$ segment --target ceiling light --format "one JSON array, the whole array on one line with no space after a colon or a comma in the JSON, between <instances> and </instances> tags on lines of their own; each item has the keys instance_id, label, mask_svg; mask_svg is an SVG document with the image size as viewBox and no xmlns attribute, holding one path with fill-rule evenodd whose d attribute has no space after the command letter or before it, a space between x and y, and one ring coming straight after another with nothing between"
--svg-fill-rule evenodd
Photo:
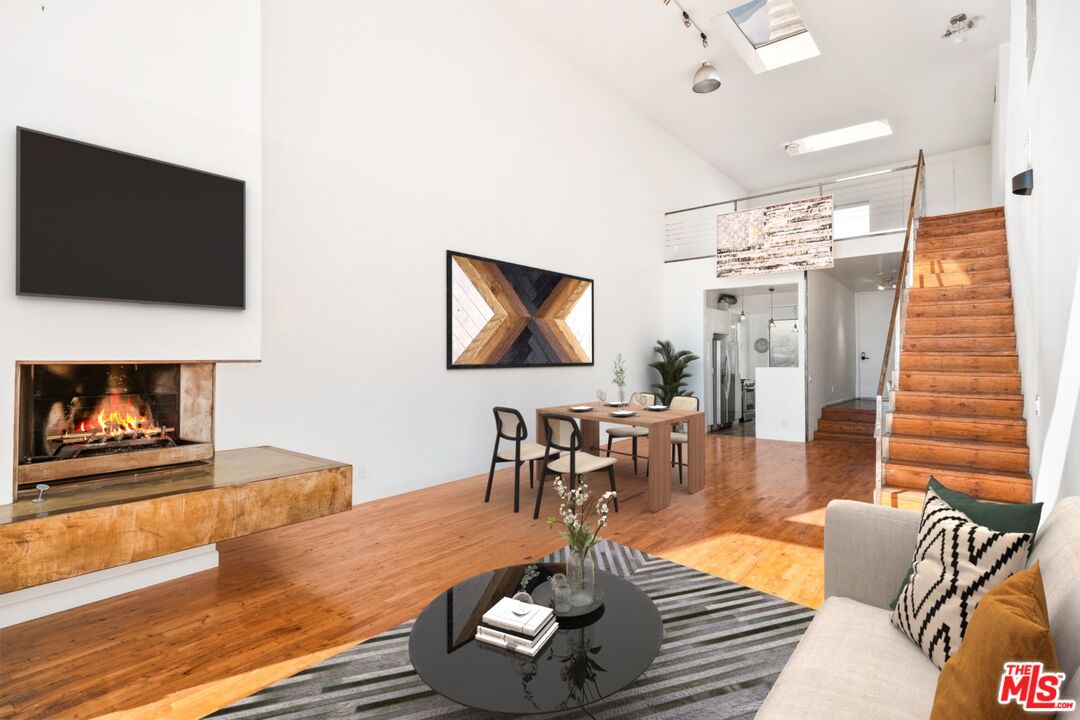
<instances>
[{"instance_id":1,"label":"ceiling light","mask_svg":"<svg viewBox=\"0 0 1080 720\"><path fill-rule=\"evenodd\" d=\"M958 44L964 41L964 33L975 28L978 17L970 17L965 13L958 13L950 18L948 26L942 36L942 39L949 39Z\"/></svg>"},{"instance_id":2,"label":"ceiling light","mask_svg":"<svg viewBox=\"0 0 1080 720\"><path fill-rule=\"evenodd\" d=\"M772 317L774 313L773 310L773 294L775 290L774 286L769 288L770 298L770 318L767 326L771 329L776 327L775 319Z\"/></svg>"},{"instance_id":3,"label":"ceiling light","mask_svg":"<svg viewBox=\"0 0 1080 720\"><path fill-rule=\"evenodd\" d=\"M794 333L798 333L799 331L799 329L796 321L793 325L793 327L792 329Z\"/></svg>"},{"instance_id":4,"label":"ceiling light","mask_svg":"<svg viewBox=\"0 0 1080 720\"><path fill-rule=\"evenodd\" d=\"M683 23L686 28L690 28L692 23L689 14L684 10L682 14L683 18Z\"/></svg>"},{"instance_id":5,"label":"ceiling light","mask_svg":"<svg viewBox=\"0 0 1080 720\"><path fill-rule=\"evenodd\" d=\"M721 86L720 75L716 68L709 62L705 60L694 74L692 88L695 93L703 94L713 92Z\"/></svg>"},{"instance_id":6,"label":"ceiling light","mask_svg":"<svg viewBox=\"0 0 1080 720\"><path fill-rule=\"evenodd\" d=\"M785 149L791 157L890 135L892 130L887 120L882 119L808 136L782 144Z\"/></svg>"}]
</instances>

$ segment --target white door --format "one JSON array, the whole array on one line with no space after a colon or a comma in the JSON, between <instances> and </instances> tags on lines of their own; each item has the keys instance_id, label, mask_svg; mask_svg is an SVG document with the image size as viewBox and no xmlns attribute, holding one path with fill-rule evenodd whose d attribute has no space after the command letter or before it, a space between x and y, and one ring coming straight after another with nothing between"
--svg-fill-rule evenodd
<instances>
[{"instance_id":1,"label":"white door","mask_svg":"<svg viewBox=\"0 0 1080 720\"><path fill-rule=\"evenodd\" d=\"M875 291L856 294L856 357L858 380L857 384L858 396L862 398L876 397L895 291L889 288L883 291Z\"/></svg>"}]
</instances>

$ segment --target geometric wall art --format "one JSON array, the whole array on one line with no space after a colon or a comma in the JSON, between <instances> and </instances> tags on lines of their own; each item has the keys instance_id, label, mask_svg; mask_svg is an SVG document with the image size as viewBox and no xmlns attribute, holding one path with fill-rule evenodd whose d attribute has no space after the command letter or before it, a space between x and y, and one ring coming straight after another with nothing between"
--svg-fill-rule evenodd
<instances>
[{"instance_id":1,"label":"geometric wall art","mask_svg":"<svg viewBox=\"0 0 1080 720\"><path fill-rule=\"evenodd\" d=\"M828 268L833 266L832 230L833 214L833 196L823 196L719 215L717 219L717 277L772 273L809 269Z\"/></svg>"},{"instance_id":2,"label":"geometric wall art","mask_svg":"<svg viewBox=\"0 0 1080 720\"><path fill-rule=\"evenodd\" d=\"M447 250L447 369L593 365L593 280Z\"/></svg>"}]
</instances>

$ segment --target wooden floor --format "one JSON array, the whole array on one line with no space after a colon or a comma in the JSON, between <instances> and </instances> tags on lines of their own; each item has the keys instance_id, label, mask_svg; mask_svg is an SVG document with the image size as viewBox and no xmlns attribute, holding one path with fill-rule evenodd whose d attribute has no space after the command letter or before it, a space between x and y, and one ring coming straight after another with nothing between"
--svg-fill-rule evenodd
<instances>
[{"instance_id":1,"label":"wooden floor","mask_svg":"<svg viewBox=\"0 0 1080 720\"><path fill-rule=\"evenodd\" d=\"M459 580L492 567L526 561L557 549L563 543L542 519L557 507L554 492L545 492L544 514L535 522L529 512L512 513L512 488L505 470L498 475L491 504L482 504L485 477L476 477L360 505L349 512L219 544L220 568L0 631L0 718L84 717L193 718L208 713L416 615L437 593ZM669 509L648 513L645 476L631 477L629 459L619 461L620 513L612 516L609 538L680 563L814 607L822 601L823 510L831 498L871 499L874 479L873 448L834 442L800 444L707 435L707 489L693 497L675 487ZM523 510L533 496L525 480Z\"/></svg>"}]
</instances>

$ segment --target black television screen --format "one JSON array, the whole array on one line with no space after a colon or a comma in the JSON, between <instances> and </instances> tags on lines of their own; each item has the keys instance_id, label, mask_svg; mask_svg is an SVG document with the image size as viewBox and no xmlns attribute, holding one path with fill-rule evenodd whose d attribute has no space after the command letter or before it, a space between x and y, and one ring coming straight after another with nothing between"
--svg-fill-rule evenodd
<instances>
[{"instance_id":1,"label":"black television screen","mask_svg":"<svg viewBox=\"0 0 1080 720\"><path fill-rule=\"evenodd\" d=\"M40 295L244 308L245 184L241 181L21 128L17 132L17 294Z\"/></svg>"}]
</instances>

